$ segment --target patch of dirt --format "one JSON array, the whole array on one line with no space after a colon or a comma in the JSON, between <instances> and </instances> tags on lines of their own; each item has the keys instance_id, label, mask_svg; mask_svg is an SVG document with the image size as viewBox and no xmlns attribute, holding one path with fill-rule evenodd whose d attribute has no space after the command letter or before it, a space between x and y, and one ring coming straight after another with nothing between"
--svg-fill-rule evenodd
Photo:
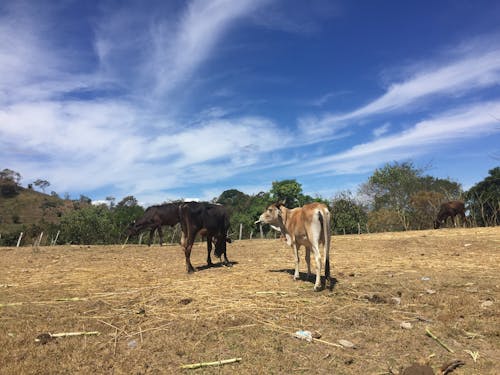
<instances>
[{"instance_id":1,"label":"patch of dirt","mask_svg":"<svg viewBox=\"0 0 500 375\"><path fill-rule=\"evenodd\" d=\"M0 275L0 361L2 374L38 373L44 374L73 373L157 374L182 372L180 365L240 358L239 362L189 371L193 373L216 374L296 373L313 374L395 374L417 363L425 363L438 374L443 363L460 360L465 364L453 369L453 375L497 374L500 355L500 267L499 262L500 228L471 228L361 235L333 236L331 249L332 276L336 279L333 290L313 291L314 278L307 279L304 252L301 248L301 277L297 282L292 279L294 264L292 250L279 240L236 241L228 246L228 256L234 267L206 267L206 245L199 243L192 250L192 264L200 270L189 276L185 271L184 255L179 245L162 247L132 246L71 246L41 247L37 253L30 248L0 248L3 269ZM310 342L294 338L293 334L300 330L320 333ZM59 337L51 335L95 331L100 334ZM426 334L427 328L454 353ZM353 347L341 346L339 342L353 342Z\"/></svg>"}]
</instances>

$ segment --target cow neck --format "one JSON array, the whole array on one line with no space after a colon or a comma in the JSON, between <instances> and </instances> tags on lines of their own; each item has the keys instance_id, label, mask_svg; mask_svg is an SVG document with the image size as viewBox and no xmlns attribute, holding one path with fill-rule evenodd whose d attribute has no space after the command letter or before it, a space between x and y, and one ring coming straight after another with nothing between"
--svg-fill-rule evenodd
<instances>
[{"instance_id":1,"label":"cow neck","mask_svg":"<svg viewBox=\"0 0 500 375\"><path fill-rule=\"evenodd\" d=\"M286 226L286 224L288 220L288 209L284 207L285 208L281 209L282 215L278 215L278 222L281 232L284 234L288 232Z\"/></svg>"}]
</instances>

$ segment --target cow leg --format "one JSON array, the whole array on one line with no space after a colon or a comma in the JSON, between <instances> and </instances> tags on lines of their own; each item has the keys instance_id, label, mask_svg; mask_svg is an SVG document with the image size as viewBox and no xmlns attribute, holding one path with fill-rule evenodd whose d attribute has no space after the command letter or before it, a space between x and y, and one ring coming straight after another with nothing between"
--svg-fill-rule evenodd
<instances>
[{"instance_id":1,"label":"cow leg","mask_svg":"<svg viewBox=\"0 0 500 375\"><path fill-rule=\"evenodd\" d=\"M190 256L191 252L194 242L196 233L189 233L186 240L186 245L184 249L185 253L186 266L187 270L188 273L192 273L196 271L195 270L190 261Z\"/></svg>"},{"instance_id":2,"label":"cow leg","mask_svg":"<svg viewBox=\"0 0 500 375\"><path fill-rule=\"evenodd\" d=\"M233 266L232 265L230 261L228 260L226 252L227 252L227 238L224 236L221 237L221 238L216 241L221 241L221 246L223 247L223 251L222 254L224 258L223 265L229 267Z\"/></svg>"},{"instance_id":3,"label":"cow leg","mask_svg":"<svg viewBox=\"0 0 500 375\"><path fill-rule=\"evenodd\" d=\"M223 257L224 255L224 260L223 264L228 267L232 267L232 265L230 261L228 259L225 251L224 250Z\"/></svg>"},{"instance_id":4,"label":"cow leg","mask_svg":"<svg viewBox=\"0 0 500 375\"><path fill-rule=\"evenodd\" d=\"M156 228L152 228L150 232L149 241L148 246L151 246L153 240L154 234Z\"/></svg>"},{"instance_id":5,"label":"cow leg","mask_svg":"<svg viewBox=\"0 0 500 375\"><path fill-rule=\"evenodd\" d=\"M211 236L207 236L207 265L208 267L212 267L213 265L211 258L212 244L212 238Z\"/></svg>"},{"instance_id":6,"label":"cow leg","mask_svg":"<svg viewBox=\"0 0 500 375\"><path fill-rule=\"evenodd\" d=\"M190 256L192 248L192 244L189 244L185 247L184 252L185 250L186 268L188 273L192 273L196 271L195 270L190 261Z\"/></svg>"},{"instance_id":7,"label":"cow leg","mask_svg":"<svg viewBox=\"0 0 500 375\"><path fill-rule=\"evenodd\" d=\"M298 280L300 278L299 267L299 247L297 244L293 244L294 253L295 259L295 268L294 277L293 275L294 280Z\"/></svg>"},{"instance_id":8,"label":"cow leg","mask_svg":"<svg viewBox=\"0 0 500 375\"><path fill-rule=\"evenodd\" d=\"M321 257L319 248L317 245L313 245L312 249L314 254L316 265L316 279L314 287L314 291L318 291L321 290Z\"/></svg>"},{"instance_id":9,"label":"cow leg","mask_svg":"<svg viewBox=\"0 0 500 375\"><path fill-rule=\"evenodd\" d=\"M160 225L158 228L159 237L160 241L160 246L164 245L163 244L163 233Z\"/></svg>"},{"instance_id":10,"label":"cow leg","mask_svg":"<svg viewBox=\"0 0 500 375\"><path fill-rule=\"evenodd\" d=\"M310 259L311 247L306 247L306 251L305 258L307 266L307 280L309 280L310 279L311 271Z\"/></svg>"}]
</instances>

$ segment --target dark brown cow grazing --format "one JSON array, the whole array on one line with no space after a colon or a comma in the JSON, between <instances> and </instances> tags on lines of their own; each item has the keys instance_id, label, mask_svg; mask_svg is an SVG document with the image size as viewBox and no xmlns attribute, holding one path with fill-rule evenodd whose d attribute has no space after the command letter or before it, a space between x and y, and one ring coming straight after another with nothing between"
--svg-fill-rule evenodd
<instances>
[{"instance_id":1,"label":"dark brown cow grazing","mask_svg":"<svg viewBox=\"0 0 500 375\"><path fill-rule=\"evenodd\" d=\"M151 245L155 229L158 230L161 246L163 243L163 235L161 227L166 225L173 226L180 222L179 209L179 203L168 203L170 204L155 205L147 208L142 217L130 224L126 231L127 236L132 236L149 229L150 231L149 246Z\"/></svg>"},{"instance_id":2,"label":"dark brown cow grazing","mask_svg":"<svg viewBox=\"0 0 500 375\"><path fill-rule=\"evenodd\" d=\"M451 217L453 225L456 226L455 216L459 215L462 219L462 223L466 224L465 207L464 202L460 201L450 201L443 203L440 207L440 209L436 219L434 222L434 228L439 229L442 223L446 223L447 217Z\"/></svg>"},{"instance_id":3,"label":"dark brown cow grazing","mask_svg":"<svg viewBox=\"0 0 500 375\"><path fill-rule=\"evenodd\" d=\"M195 271L190 261L190 255L196 235L200 233L207 237L207 247L208 253L207 262L208 266L212 265L210 254L213 241L215 245L214 254L220 258L224 255L224 260L223 264L228 266L230 265L226 253L226 242L232 242L227 237L227 232L229 228L229 216L226 210L223 206L201 202L187 202L179 206L183 236L181 243L184 249L186 261L187 272L190 273Z\"/></svg>"}]
</instances>

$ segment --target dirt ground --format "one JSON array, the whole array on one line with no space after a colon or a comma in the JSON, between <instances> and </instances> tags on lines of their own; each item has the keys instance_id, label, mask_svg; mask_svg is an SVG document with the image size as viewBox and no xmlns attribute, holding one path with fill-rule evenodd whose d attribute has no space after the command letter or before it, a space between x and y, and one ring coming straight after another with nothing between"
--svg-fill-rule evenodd
<instances>
[{"instance_id":1,"label":"dirt ground","mask_svg":"<svg viewBox=\"0 0 500 375\"><path fill-rule=\"evenodd\" d=\"M188 276L180 246L151 247L130 245L123 249L119 246L65 246L33 248L0 248L0 374L172 374L177 373L212 374L397 374L414 363L427 364L437 371L445 363L456 359L465 362L452 374L500 374L500 228L474 228L363 235L335 236L332 241L332 275L337 280L332 290L313 292L313 278L306 280L303 248L301 254L301 281L292 281L293 257L291 249L279 240L236 241L228 246L228 256L234 267L206 267L206 244L196 244L191 261L199 271ZM223 360L241 357L240 362L191 370L181 370L180 365ZM311 343L292 336L299 329L322 335ZM51 338L48 334L98 331L99 335ZM425 333L429 329L451 352Z\"/></svg>"}]
</instances>

